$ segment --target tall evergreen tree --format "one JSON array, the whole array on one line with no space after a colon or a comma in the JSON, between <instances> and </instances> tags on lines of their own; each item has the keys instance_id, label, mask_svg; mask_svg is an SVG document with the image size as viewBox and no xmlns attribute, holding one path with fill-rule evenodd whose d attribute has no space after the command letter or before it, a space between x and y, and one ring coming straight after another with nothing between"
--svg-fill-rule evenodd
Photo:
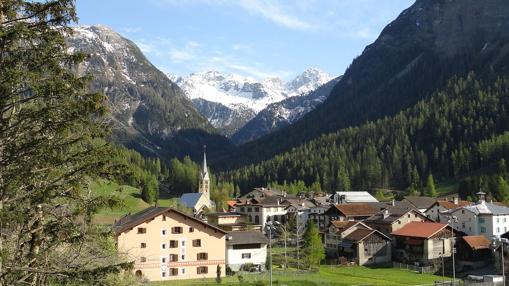
<instances>
[{"instance_id":1,"label":"tall evergreen tree","mask_svg":"<svg viewBox=\"0 0 509 286\"><path fill-rule=\"evenodd\" d=\"M304 237L304 241L303 250L305 264L310 268L312 267L316 267L320 265L320 261L325 258L325 251L320 236L319 231L314 221L310 220L307 225L307 227L303 237Z\"/></svg>"},{"instance_id":2,"label":"tall evergreen tree","mask_svg":"<svg viewBox=\"0 0 509 286\"><path fill-rule=\"evenodd\" d=\"M116 283L107 276L129 266L119 261L109 231L103 231L91 225L91 216L97 209L105 206L104 201L92 196L87 187L88 179L106 172L111 149L101 139L106 133L104 117L106 112L105 97L101 94L87 92L89 78L76 76L71 70L86 57L80 54L68 55L64 35L71 32L67 24L76 21L75 2L71 0L43 1L1 0L0 5L0 227L0 285L107 284Z\"/></svg>"},{"instance_id":3,"label":"tall evergreen tree","mask_svg":"<svg viewBox=\"0 0 509 286\"><path fill-rule=\"evenodd\" d=\"M435 187L434 180L432 174L429 174L427 178L426 185L426 195L430 197L436 197L437 195L436 189Z\"/></svg>"}]
</instances>

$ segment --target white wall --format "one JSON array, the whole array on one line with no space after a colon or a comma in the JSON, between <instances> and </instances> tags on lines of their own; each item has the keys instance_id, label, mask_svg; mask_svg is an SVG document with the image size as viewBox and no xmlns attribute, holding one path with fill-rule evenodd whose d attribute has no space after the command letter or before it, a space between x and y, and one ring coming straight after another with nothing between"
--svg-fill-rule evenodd
<instances>
[{"instance_id":1,"label":"white wall","mask_svg":"<svg viewBox=\"0 0 509 286\"><path fill-rule=\"evenodd\" d=\"M242 265L247 263L251 263L255 265L261 265L264 270L267 257L267 245L262 245L261 248L253 249L233 249L233 246L228 246L226 256L226 264L234 271L238 271ZM242 253L251 253L251 259L242 258Z\"/></svg>"}]
</instances>

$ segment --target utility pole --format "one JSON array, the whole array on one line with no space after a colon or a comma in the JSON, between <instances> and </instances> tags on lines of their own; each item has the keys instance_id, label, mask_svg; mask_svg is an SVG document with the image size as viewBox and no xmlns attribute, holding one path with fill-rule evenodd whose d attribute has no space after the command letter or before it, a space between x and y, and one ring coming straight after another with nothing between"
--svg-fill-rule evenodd
<instances>
[{"instance_id":1,"label":"utility pole","mask_svg":"<svg viewBox=\"0 0 509 286\"><path fill-rule=\"evenodd\" d=\"M296 221L296 225L297 243L297 262L298 260L297 266L297 270L301 269L300 268L300 254L299 237L299 210L297 209Z\"/></svg>"}]
</instances>

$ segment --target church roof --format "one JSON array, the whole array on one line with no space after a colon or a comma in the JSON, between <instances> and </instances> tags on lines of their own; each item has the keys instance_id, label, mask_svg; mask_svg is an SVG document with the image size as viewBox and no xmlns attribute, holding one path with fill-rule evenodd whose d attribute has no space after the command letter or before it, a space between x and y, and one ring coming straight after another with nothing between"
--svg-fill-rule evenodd
<instances>
[{"instance_id":1,"label":"church roof","mask_svg":"<svg viewBox=\"0 0 509 286\"><path fill-rule=\"evenodd\" d=\"M180 199L183 204L187 207L191 208L195 208L196 205L200 199L203 194L201 193L183 193Z\"/></svg>"}]
</instances>

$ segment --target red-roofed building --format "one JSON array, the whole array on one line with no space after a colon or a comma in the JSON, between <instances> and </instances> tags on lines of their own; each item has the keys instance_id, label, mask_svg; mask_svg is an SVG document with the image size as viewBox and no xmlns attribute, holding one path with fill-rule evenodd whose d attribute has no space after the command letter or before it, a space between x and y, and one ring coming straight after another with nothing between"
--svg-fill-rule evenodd
<instances>
[{"instance_id":1,"label":"red-roofed building","mask_svg":"<svg viewBox=\"0 0 509 286\"><path fill-rule=\"evenodd\" d=\"M447 224L428 222L410 222L401 228L391 233L395 239L396 248L395 251L395 256L397 260L405 262L425 262L430 260L439 259L442 257L451 257L452 241L452 233L451 228Z\"/></svg>"},{"instance_id":2,"label":"red-roofed building","mask_svg":"<svg viewBox=\"0 0 509 286\"><path fill-rule=\"evenodd\" d=\"M491 241L483 235L476 236L464 236L460 239L458 239L456 249L457 247L457 262L459 267L473 269L482 267L491 263L492 261Z\"/></svg>"}]
</instances>

